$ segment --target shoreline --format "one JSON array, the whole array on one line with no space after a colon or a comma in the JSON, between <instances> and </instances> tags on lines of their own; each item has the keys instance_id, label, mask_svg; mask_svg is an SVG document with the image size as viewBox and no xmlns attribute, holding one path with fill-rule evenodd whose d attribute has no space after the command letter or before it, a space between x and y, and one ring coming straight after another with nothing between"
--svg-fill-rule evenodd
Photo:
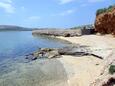
<instances>
[{"instance_id":1,"label":"shoreline","mask_svg":"<svg viewBox=\"0 0 115 86\"><path fill-rule=\"evenodd\" d=\"M50 86L94 86L92 85L91 85L95 80L99 78L106 64L106 62L110 54L114 51L115 47L115 38L114 38L110 35L99 36L95 35L82 35L84 36L74 37L62 37L58 36L53 38L56 38L66 41L76 46L78 45L81 46L88 46L92 51L94 53L103 57L105 57L104 59L100 59L94 56L90 55L80 56L76 55L61 55L61 57L60 58L48 59L35 59L35 61L31 61L26 63L19 63L11 61L12 66L9 65L8 67L12 69L13 67L13 71L10 72L3 75L1 78L0 85L4 84L5 81L7 85L8 84L13 84L9 82L16 82L15 85L19 84L19 86L21 86L25 80L27 82L23 85L26 86L26 85L30 86L35 85L39 86L37 85L45 86L43 85ZM105 50L108 49L109 47L109 50ZM9 64L11 64L10 63L8 60ZM79 46L78 48L80 48Z\"/></svg>"},{"instance_id":2,"label":"shoreline","mask_svg":"<svg viewBox=\"0 0 115 86\"><path fill-rule=\"evenodd\" d=\"M48 48L44 49L44 48L40 50L41 51L39 52L35 52L34 56L36 57L35 60L38 58L41 53L39 53L41 52L45 52L44 53L42 57L44 57L44 55L48 55L46 57L50 58L48 59L55 58L60 62L62 63L65 70L67 74L68 79L67 81L69 85L70 86L90 86L97 78L99 78L104 68L107 61L112 52L113 53L115 49L115 38L110 35L101 35L103 36L95 35L81 35L83 36L75 37L70 37L54 36L54 38L58 38L58 39L66 41L70 43L70 45L74 46L75 45L77 47L62 48L62 51L60 52L65 52L65 54L60 54L59 51L61 50L57 49ZM97 56L87 55L79 55L81 56L73 55L69 54L75 52L72 50L77 49L79 53L79 49L77 48L83 49L79 47L81 46L85 46L88 47L90 53L96 55L100 57L102 57L102 59L95 57ZM84 50L88 48L83 48ZM61 57L61 58L58 57L62 56Z\"/></svg>"},{"instance_id":3,"label":"shoreline","mask_svg":"<svg viewBox=\"0 0 115 86\"><path fill-rule=\"evenodd\" d=\"M50 36L58 36L71 37L85 35L94 34L95 33L94 28L90 28L84 29L84 26L81 30L80 28L78 29L59 29L61 30L55 29L50 29L38 30L34 30L33 29L32 34L36 34Z\"/></svg>"},{"instance_id":4,"label":"shoreline","mask_svg":"<svg viewBox=\"0 0 115 86\"><path fill-rule=\"evenodd\" d=\"M64 66L66 71L67 71L68 76L68 80L69 86L90 86L90 84L96 80L98 78L99 78L102 71L105 65L105 61L109 55L113 52L114 52L115 46L115 38L114 38L110 35L99 36L95 35L82 35L84 36L76 37L58 37L56 38L60 38L60 39L68 41L74 44L86 45L90 47L90 49L95 50L97 50L93 52L97 54L98 54L106 58L103 59L103 60L96 58L93 56L83 56L79 57L66 55L63 55L62 58L58 58L59 62L60 60ZM107 49L109 48L109 50L105 50Z\"/></svg>"}]
</instances>

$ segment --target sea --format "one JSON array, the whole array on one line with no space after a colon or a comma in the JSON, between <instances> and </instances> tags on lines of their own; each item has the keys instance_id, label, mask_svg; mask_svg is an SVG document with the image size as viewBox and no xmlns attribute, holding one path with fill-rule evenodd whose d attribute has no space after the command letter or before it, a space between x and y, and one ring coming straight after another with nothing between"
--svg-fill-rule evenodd
<instances>
[{"instance_id":1,"label":"sea","mask_svg":"<svg viewBox=\"0 0 115 86\"><path fill-rule=\"evenodd\" d=\"M25 59L25 55L27 55L35 51L39 50L39 48L60 48L66 46L67 44L66 42L53 37L36 35L32 35L32 31L0 31L0 86L68 86L67 81L67 75L65 69L63 65L59 60L55 59L48 59L46 58L42 59L38 59L34 61L29 62Z\"/></svg>"}]
</instances>

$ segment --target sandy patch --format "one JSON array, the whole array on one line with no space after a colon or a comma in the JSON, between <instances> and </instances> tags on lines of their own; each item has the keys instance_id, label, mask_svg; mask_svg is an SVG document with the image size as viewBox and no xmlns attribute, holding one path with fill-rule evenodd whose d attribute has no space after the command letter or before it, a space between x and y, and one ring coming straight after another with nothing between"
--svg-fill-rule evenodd
<instances>
[{"instance_id":1,"label":"sandy patch","mask_svg":"<svg viewBox=\"0 0 115 86\"><path fill-rule=\"evenodd\" d=\"M80 57L70 56L64 55L63 57L58 59L59 60L63 63L67 73L68 77L68 82L70 86L89 86L96 78L100 76L101 71L103 68L103 66L104 60L102 60L92 56L86 56ZM76 37L57 37L64 40L66 40L75 44L85 45L90 47L90 49L94 52L92 53L96 53L106 58L111 52L115 51L115 38L114 38L110 35L103 36L91 35L84 35L86 36Z\"/></svg>"}]
</instances>

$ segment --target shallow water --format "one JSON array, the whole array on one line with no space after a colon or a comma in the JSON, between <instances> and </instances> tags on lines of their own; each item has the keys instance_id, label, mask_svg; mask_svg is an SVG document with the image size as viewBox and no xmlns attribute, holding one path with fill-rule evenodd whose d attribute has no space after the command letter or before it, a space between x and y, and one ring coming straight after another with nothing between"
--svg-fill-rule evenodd
<instances>
[{"instance_id":1,"label":"shallow water","mask_svg":"<svg viewBox=\"0 0 115 86\"><path fill-rule=\"evenodd\" d=\"M50 47L61 47L65 45L65 44L58 40L50 37L38 36L32 36L32 32L30 31L7 31L3 32L0 32L0 60L8 57L8 58L12 57L21 56L27 54L36 50L39 48Z\"/></svg>"},{"instance_id":2,"label":"shallow water","mask_svg":"<svg viewBox=\"0 0 115 86\"><path fill-rule=\"evenodd\" d=\"M8 60L5 62L6 64L1 65L7 68L2 68L2 73L0 70L0 86L68 86L67 81L68 78L66 73L65 68L64 68L62 63L56 59L38 59L38 60L27 63L19 62L11 60Z\"/></svg>"},{"instance_id":3,"label":"shallow water","mask_svg":"<svg viewBox=\"0 0 115 86\"><path fill-rule=\"evenodd\" d=\"M61 47L68 45L66 43L50 37L42 36L32 36L32 32L28 31L27 32L23 31L8 31L6 32L0 32L0 86L68 86L67 81L67 75L62 63L59 60L55 59L39 59L35 61L30 62L26 61L25 57L24 55L28 54L38 49L38 48L49 47L54 47L52 48Z\"/></svg>"}]
</instances>

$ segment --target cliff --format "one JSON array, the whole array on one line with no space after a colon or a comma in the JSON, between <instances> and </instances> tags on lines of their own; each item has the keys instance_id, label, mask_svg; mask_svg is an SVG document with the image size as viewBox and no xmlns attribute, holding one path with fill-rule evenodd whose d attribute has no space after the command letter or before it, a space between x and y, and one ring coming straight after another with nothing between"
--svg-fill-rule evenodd
<instances>
[{"instance_id":1,"label":"cliff","mask_svg":"<svg viewBox=\"0 0 115 86\"><path fill-rule=\"evenodd\" d=\"M102 13L97 12L99 13L96 13L99 15L96 15L95 26L95 30L100 33L103 34L111 34L115 35L115 6L111 7L110 9L110 7L107 9L103 11L102 12Z\"/></svg>"}]
</instances>

